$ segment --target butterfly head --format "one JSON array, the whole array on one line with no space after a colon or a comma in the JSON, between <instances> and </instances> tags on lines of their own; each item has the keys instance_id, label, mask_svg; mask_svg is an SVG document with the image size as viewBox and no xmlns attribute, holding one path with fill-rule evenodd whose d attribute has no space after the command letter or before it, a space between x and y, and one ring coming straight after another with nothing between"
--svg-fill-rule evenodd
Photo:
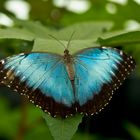
<instances>
[{"instance_id":1,"label":"butterfly head","mask_svg":"<svg viewBox=\"0 0 140 140\"><path fill-rule=\"evenodd\" d=\"M67 63L71 63L72 61L72 55L68 53L70 52L68 51L70 50L66 49L64 51L64 61Z\"/></svg>"},{"instance_id":2,"label":"butterfly head","mask_svg":"<svg viewBox=\"0 0 140 140\"><path fill-rule=\"evenodd\" d=\"M69 50L67 49L64 50L64 55L69 55Z\"/></svg>"}]
</instances>

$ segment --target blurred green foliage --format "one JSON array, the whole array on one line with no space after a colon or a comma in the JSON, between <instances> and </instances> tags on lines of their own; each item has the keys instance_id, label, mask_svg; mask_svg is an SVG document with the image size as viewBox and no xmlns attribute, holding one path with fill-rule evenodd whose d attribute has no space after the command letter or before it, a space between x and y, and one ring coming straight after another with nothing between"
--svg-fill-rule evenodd
<instances>
[{"instance_id":1,"label":"blurred green foliage","mask_svg":"<svg viewBox=\"0 0 140 140\"><path fill-rule=\"evenodd\" d=\"M31 7L29 15L29 20L25 21L19 20L13 13L9 11L5 8L5 4L7 0L2 0L0 6L0 12L5 14L13 20L14 24L13 26L8 28L4 26L1 26L0 31L0 45L3 47L0 47L0 57L3 57L21 52L30 51L49 51L59 53L63 53L64 48L59 43L49 36L50 34L59 39L62 43L66 45L69 38L74 31L75 33L72 40L70 49L71 53L73 53L80 49L89 47L93 47L102 45L120 47L129 52L134 56L136 60L138 65L139 65L140 61L140 46L139 48L140 40L140 30L139 28L132 30L126 30L125 26L128 21L140 22L140 5L134 1L130 0L124 5L119 4L114 2L110 2L106 0L89 0L90 4L90 8L85 12L80 14L77 14L66 9L65 6L60 8L55 5L52 0L25 0ZM11 108L8 99L0 96L0 140L11 139L19 140L26 139L24 140L35 139L33 140L44 139L50 140L54 138L50 135L50 131L60 131L56 130L58 126L49 130L42 118L42 112L38 109L31 105L27 105L24 112L22 109L22 103L15 108ZM123 140L123 138L110 138L103 136L99 134L95 134L81 133L79 130L72 139L75 140L79 139L84 140L100 140L104 139L111 140ZM132 139L139 140L140 138L140 129L134 125L127 123L125 127ZM112 4L117 9L116 13L112 14L108 12L106 8L107 4ZM66 127L67 133L71 132L70 127ZM140 71L140 67L138 66L137 69L138 74ZM24 124L21 123L24 115ZM20 130L22 125L23 129L24 130ZM45 117L48 121L49 118ZM73 133L76 131L75 129Z\"/></svg>"},{"instance_id":2,"label":"blurred green foliage","mask_svg":"<svg viewBox=\"0 0 140 140\"><path fill-rule=\"evenodd\" d=\"M130 133L131 137L135 140L139 140L140 138L140 128L139 128L133 124L132 124L128 122L126 122L124 126L125 126L126 130Z\"/></svg>"}]
</instances>

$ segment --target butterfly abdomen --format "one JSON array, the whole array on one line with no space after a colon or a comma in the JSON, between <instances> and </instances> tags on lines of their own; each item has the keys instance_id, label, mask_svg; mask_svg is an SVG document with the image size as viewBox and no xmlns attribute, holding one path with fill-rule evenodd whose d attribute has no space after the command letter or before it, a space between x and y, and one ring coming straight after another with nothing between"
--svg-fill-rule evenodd
<instances>
[{"instance_id":1,"label":"butterfly abdomen","mask_svg":"<svg viewBox=\"0 0 140 140\"><path fill-rule=\"evenodd\" d=\"M74 80L75 74L74 70L73 65L72 63L68 63L67 62L66 67L69 77L69 78L72 82Z\"/></svg>"}]
</instances>

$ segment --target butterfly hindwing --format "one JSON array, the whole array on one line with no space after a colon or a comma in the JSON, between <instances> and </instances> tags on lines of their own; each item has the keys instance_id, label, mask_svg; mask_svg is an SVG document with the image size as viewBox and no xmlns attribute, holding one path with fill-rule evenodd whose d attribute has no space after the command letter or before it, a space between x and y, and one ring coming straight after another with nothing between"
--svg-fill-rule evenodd
<instances>
[{"instance_id":1,"label":"butterfly hindwing","mask_svg":"<svg viewBox=\"0 0 140 140\"><path fill-rule=\"evenodd\" d=\"M61 57L61 56L53 54L43 53L30 53L28 54L23 54L10 57L1 61L1 65L0 66L1 70L1 74L0 81L13 89L19 93L27 95L28 98L37 105L41 107L44 110L48 112L53 116L58 115L62 116L66 116L67 114L71 114L75 112L73 108L74 98L72 86L67 73L66 68Z\"/></svg>"},{"instance_id":2,"label":"butterfly hindwing","mask_svg":"<svg viewBox=\"0 0 140 140\"><path fill-rule=\"evenodd\" d=\"M133 70L135 66L135 62L134 61L131 57L116 49L103 47L101 48L89 48L75 54L74 56L75 80L75 97L78 104L78 112L89 114L93 114L98 112L108 103L111 98L114 91L115 90L119 87L128 74Z\"/></svg>"}]
</instances>

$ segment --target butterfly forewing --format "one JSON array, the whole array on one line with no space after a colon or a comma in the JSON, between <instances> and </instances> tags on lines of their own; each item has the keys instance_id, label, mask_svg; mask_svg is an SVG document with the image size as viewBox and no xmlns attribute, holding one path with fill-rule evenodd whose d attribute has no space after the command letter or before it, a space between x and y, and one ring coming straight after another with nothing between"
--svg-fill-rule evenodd
<instances>
[{"instance_id":1,"label":"butterfly forewing","mask_svg":"<svg viewBox=\"0 0 140 140\"><path fill-rule=\"evenodd\" d=\"M10 57L1 61L0 70L1 70L1 74L0 81L9 87L10 87L21 94L27 95L27 96L30 100L30 101L34 103L45 111L50 113L53 116L58 115L64 117L67 115L75 113L75 109L73 109L74 100L74 96L72 87L64 64L61 56L52 54L44 53L31 53L27 54L23 54Z\"/></svg>"},{"instance_id":2,"label":"butterfly forewing","mask_svg":"<svg viewBox=\"0 0 140 140\"><path fill-rule=\"evenodd\" d=\"M130 73L134 68L135 67L135 63L132 57L131 57L116 49L103 47L101 48L91 48L83 50L79 52L74 55L75 59L74 63L75 73L75 97L78 104L78 112L91 115L92 114L99 112L106 105L107 105L112 96L112 95L117 88L121 85L123 81Z\"/></svg>"}]
</instances>

